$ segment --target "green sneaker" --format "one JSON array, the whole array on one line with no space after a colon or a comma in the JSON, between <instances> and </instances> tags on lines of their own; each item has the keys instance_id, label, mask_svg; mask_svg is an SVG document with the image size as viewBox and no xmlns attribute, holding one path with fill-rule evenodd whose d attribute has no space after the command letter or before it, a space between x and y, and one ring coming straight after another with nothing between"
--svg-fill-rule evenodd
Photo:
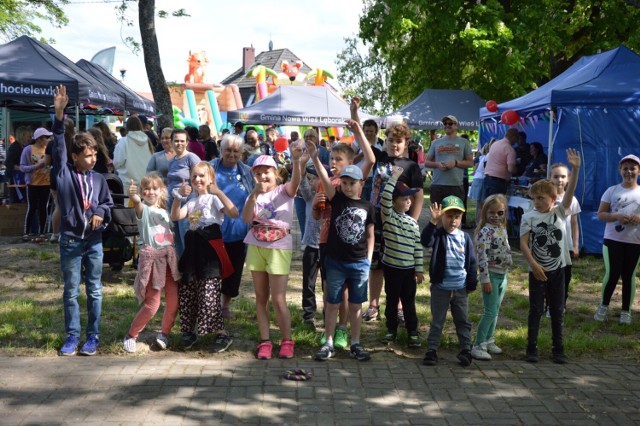
<instances>
[{"instance_id":1,"label":"green sneaker","mask_svg":"<svg viewBox=\"0 0 640 426\"><path fill-rule=\"evenodd\" d=\"M347 330L340 328L336 328L336 330L334 336L334 347L339 349L343 349L347 347L348 345L348 340L349 336L348 335Z\"/></svg>"},{"instance_id":2,"label":"green sneaker","mask_svg":"<svg viewBox=\"0 0 640 426\"><path fill-rule=\"evenodd\" d=\"M319 342L321 346L324 346L326 342L326 336L324 332L323 332L320 337Z\"/></svg>"}]
</instances>

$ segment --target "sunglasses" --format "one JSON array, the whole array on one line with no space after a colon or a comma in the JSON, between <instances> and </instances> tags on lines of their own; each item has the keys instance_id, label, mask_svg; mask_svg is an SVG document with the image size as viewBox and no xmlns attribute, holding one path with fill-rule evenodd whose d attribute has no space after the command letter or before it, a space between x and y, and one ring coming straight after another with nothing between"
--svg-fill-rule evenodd
<instances>
[{"instance_id":1,"label":"sunglasses","mask_svg":"<svg viewBox=\"0 0 640 426\"><path fill-rule=\"evenodd\" d=\"M443 122L443 125L446 126L451 126L455 124L456 124L456 123L449 121L447 122Z\"/></svg>"}]
</instances>

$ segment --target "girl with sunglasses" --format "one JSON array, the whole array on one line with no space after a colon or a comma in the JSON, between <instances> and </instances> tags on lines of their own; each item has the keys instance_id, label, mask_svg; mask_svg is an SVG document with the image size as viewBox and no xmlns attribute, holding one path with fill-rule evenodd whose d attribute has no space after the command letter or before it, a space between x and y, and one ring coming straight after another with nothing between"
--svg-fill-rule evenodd
<instances>
[{"instance_id":1,"label":"girl with sunglasses","mask_svg":"<svg viewBox=\"0 0 640 426\"><path fill-rule=\"evenodd\" d=\"M495 343L494 334L500 307L506 291L508 267L513 263L506 228L506 217L507 201L504 195L500 194L490 195L484 202L479 223L475 232L476 253L479 270L479 277L482 285L484 309L482 317L479 323L475 342L471 352L472 357L479 360L491 360L491 354L499 354L503 352Z\"/></svg>"}]
</instances>

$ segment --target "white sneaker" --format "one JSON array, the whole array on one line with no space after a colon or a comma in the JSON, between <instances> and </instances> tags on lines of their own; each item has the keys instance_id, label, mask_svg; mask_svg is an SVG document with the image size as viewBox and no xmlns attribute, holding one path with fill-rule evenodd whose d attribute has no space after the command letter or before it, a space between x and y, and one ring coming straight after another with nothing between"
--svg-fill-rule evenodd
<instances>
[{"instance_id":1,"label":"white sneaker","mask_svg":"<svg viewBox=\"0 0 640 426\"><path fill-rule=\"evenodd\" d=\"M135 353L136 351L136 339L131 337L127 335L123 340L123 348L125 352L131 353Z\"/></svg>"},{"instance_id":2,"label":"white sneaker","mask_svg":"<svg viewBox=\"0 0 640 426\"><path fill-rule=\"evenodd\" d=\"M497 346L493 340L486 342L486 351L490 354L502 354L503 352L501 348Z\"/></svg>"},{"instance_id":3,"label":"white sneaker","mask_svg":"<svg viewBox=\"0 0 640 426\"><path fill-rule=\"evenodd\" d=\"M631 322L631 312L629 311L621 311L619 322L621 324L630 324Z\"/></svg>"},{"instance_id":4,"label":"white sneaker","mask_svg":"<svg viewBox=\"0 0 640 426\"><path fill-rule=\"evenodd\" d=\"M471 355L474 359L481 360L491 360L492 358L490 354L486 351L486 347L482 345L474 345L471 351Z\"/></svg>"},{"instance_id":5,"label":"white sneaker","mask_svg":"<svg viewBox=\"0 0 640 426\"><path fill-rule=\"evenodd\" d=\"M599 321L605 321L607 316L608 306L607 306L600 304L598 307L597 311L594 316L594 320Z\"/></svg>"},{"instance_id":6,"label":"white sneaker","mask_svg":"<svg viewBox=\"0 0 640 426\"><path fill-rule=\"evenodd\" d=\"M169 342L168 337L166 336L162 333L158 333L156 337L156 343L161 350L166 350L168 346Z\"/></svg>"}]
</instances>

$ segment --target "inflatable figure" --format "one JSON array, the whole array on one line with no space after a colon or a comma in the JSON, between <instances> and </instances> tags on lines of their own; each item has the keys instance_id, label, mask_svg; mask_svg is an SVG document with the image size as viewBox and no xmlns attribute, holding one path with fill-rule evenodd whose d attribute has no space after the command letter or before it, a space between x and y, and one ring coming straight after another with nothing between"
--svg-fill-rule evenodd
<instances>
[{"instance_id":1,"label":"inflatable figure","mask_svg":"<svg viewBox=\"0 0 640 426\"><path fill-rule=\"evenodd\" d=\"M300 60L297 61L293 64L289 64L287 60L283 60L281 64L282 72L278 74L277 84L282 85L303 85L306 79L306 74L299 72L303 64Z\"/></svg>"},{"instance_id":2,"label":"inflatable figure","mask_svg":"<svg viewBox=\"0 0 640 426\"><path fill-rule=\"evenodd\" d=\"M249 70L246 74L244 78L254 77L256 80L256 101L259 101L265 98L277 88L277 84L276 82L278 75L275 71L262 65L257 65ZM269 84L266 80L270 78L271 82Z\"/></svg>"},{"instance_id":3,"label":"inflatable figure","mask_svg":"<svg viewBox=\"0 0 640 426\"><path fill-rule=\"evenodd\" d=\"M189 72L185 76L185 83L204 83L206 79L206 75L205 68L207 61L206 56L204 51L192 53L189 50L189 56L187 60L189 64Z\"/></svg>"},{"instance_id":4,"label":"inflatable figure","mask_svg":"<svg viewBox=\"0 0 640 426\"><path fill-rule=\"evenodd\" d=\"M309 83L313 79L314 81L313 86L322 86L326 82L328 78L334 78L333 74L326 70L318 68L314 71L310 72L307 76Z\"/></svg>"}]
</instances>

